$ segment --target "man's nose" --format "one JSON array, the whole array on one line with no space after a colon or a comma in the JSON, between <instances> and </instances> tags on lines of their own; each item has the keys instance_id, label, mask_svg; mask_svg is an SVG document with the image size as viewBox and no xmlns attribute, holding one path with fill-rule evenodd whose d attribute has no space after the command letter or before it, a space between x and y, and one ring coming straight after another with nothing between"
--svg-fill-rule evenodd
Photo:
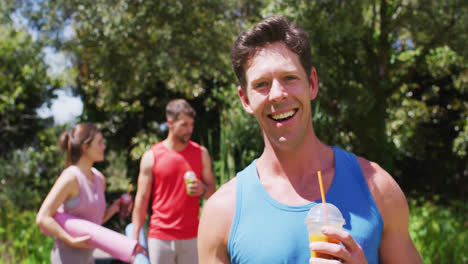
<instances>
[{"instance_id":1,"label":"man's nose","mask_svg":"<svg viewBox=\"0 0 468 264\"><path fill-rule=\"evenodd\" d=\"M269 95L269 100L273 102L277 102L280 101L284 99L288 96L287 92L283 84L279 81L275 79L274 79L271 85Z\"/></svg>"}]
</instances>

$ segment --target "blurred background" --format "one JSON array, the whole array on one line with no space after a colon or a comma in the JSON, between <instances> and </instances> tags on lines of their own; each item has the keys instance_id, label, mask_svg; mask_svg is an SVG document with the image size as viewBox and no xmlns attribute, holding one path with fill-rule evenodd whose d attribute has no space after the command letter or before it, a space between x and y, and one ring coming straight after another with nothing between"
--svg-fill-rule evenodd
<instances>
[{"instance_id":1,"label":"blurred background","mask_svg":"<svg viewBox=\"0 0 468 264\"><path fill-rule=\"evenodd\" d=\"M101 127L107 145L105 161L96 165L108 179L107 200L112 201L132 184L136 186L140 157L147 148L166 137L165 106L170 99L186 98L197 111L193 139L208 148L213 160L213 169L219 187L261 153L263 146L256 120L244 112L237 97L237 83L229 61L230 48L239 33L262 19L275 14L283 14L306 30L311 40L313 61L318 73L319 95L312 103L314 124L317 134L326 144L335 145L377 162L395 178L407 196L411 212L410 232L425 263L468 263L466 247L468 225L466 195L468 187L468 2L464 0L355 0L308 0L163 0L153 1L131 0L2 0L0 7L0 263L48 263L53 239L41 234L34 220L38 208L63 168L64 154L59 151L57 136L79 122L95 122ZM131 219L114 219L107 226L118 231Z\"/></svg>"}]
</instances>

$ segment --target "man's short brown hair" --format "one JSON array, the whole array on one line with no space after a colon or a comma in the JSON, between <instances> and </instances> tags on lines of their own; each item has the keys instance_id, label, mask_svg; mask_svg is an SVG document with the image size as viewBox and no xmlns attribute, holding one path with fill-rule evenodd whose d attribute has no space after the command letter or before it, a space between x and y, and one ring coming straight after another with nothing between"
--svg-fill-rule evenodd
<instances>
[{"instance_id":1,"label":"man's short brown hair","mask_svg":"<svg viewBox=\"0 0 468 264\"><path fill-rule=\"evenodd\" d=\"M291 23L285 16L277 15L266 19L257 24L252 28L242 33L234 43L230 55L233 69L243 90L246 88L246 82L245 73L249 60L256 55L256 52L266 45L278 42L284 43L290 50L298 55L301 64L309 79L312 66L310 45L308 37L305 31L301 28Z\"/></svg>"},{"instance_id":2,"label":"man's short brown hair","mask_svg":"<svg viewBox=\"0 0 468 264\"><path fill-rule=\"evenodd\" d=\"M182 113L193 118L195 118L196 114L196 112L185 99L174 99L169 102L166 107L166 116L167 120L177 121L175 120L177 120L180 113Z\"/></svg>"}]
</instances>

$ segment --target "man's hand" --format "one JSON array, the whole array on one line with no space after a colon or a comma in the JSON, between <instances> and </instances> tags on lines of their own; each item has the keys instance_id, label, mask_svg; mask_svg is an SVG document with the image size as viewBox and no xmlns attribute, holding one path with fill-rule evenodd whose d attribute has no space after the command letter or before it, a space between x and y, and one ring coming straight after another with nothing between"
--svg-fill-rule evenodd
<instances>
[{"instance_id":1,"label":"man's hand","mask_svg":"<svg viewBox=\"0 0 468 264\"><path fill-rule=\"evenodd\" d=\"M187 185L188 194L191 196L200 196L204 194L205 192L205 188L206 188L201 180L197 179L196 181L193 181L188 184Z\"/></svg>"},{"instance_id":2,"label":"man's hand","mask_svg":"<svg viewBox=\"0 0 468 264\"><path fill-rule=\"evenodd\" d=\"M317 258L311 258L309 262L310 264L329 263L337 263L360 264L368 264L363 251L360 245L354 241L351 235L347 232L343 230L334 227L328 226L322 228L322 232L325 236L339 240L344 246L337 244L325 242L314 242L310 243L310 250L329 255L337 260L328 260Z\"/></svg>"}]
</instances>

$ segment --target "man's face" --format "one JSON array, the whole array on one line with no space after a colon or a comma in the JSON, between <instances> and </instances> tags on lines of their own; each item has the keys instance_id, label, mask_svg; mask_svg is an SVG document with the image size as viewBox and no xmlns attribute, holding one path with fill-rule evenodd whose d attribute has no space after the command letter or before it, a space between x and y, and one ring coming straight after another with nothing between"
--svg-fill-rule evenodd
<instances>
[{"instance_id":1,"label":"man's face","mask_svg":"<svg viewBox=\"0 0 468 264\"><path fill-rule=\"evenodd\" d=\"M187 144L191 137L193 131L194 123L194 119L191 117L183 113L180 113L175 121L172 121L170 125L170 129L172 129L172 132L177 140L179 140L180 143Z\"/></svg>"},{"instance_id":2,"label":"man's face","mask_svg":"<svg viewBox=\"0 0 468 264\"><path fill-rule=\"evenodd\" d=\"M263 132L265 140L276 146L289 146L294 147L301 142L309 125L312 129L310 101L315 98L317 91L317 82L315 70L312 70L311 76L309 80L303 68L297 55L291 51L282 43L276 42L265 46L256 53L248 62L246 73L246 88L244 92L239 86L238 92L245 110L249 113L255 115Z\"/></svg>"}]
</instances>

